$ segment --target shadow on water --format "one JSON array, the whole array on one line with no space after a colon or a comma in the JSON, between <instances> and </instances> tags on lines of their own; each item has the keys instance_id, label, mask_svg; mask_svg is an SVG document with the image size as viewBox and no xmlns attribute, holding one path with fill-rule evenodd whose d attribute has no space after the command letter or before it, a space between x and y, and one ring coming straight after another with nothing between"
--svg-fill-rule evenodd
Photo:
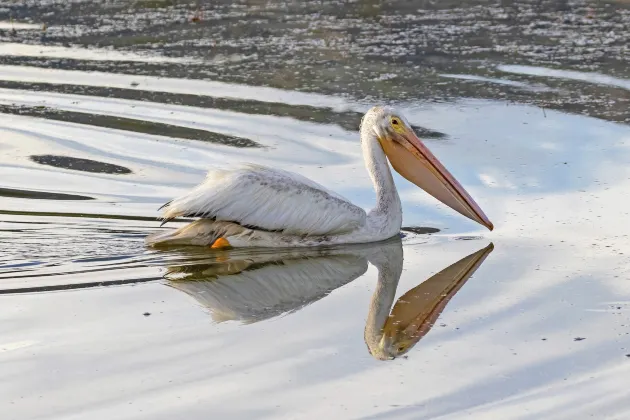
<instances>
[{"instance_id":1,"label":"shadow on water","mask_svg":"<svg viewBox=\"0 0 630 420\"><path fill-rule=\"evenodd\" d=\"M305 250L254 251L234 250L219 251L211 258L191 263L169 265L165 276L170 286L189 295L210 311L211 318L216 322L233 321L250 324L297 311L327 296L336 289L362 276L370 263L378 269L378 281L370 302L364 336L370 355L380 360L389 360L405 354L429 332L449 301L474 273L495 247L491 244L450 265L405 293L393 304L403 267L402 241L398 238L381 243Z\"/></svg>"},{"instance_id":2,"label":"shadow on water","mask_svg":"<svg viewBox=\"0 0 630 420\"><path fill-rule=\"evenodd\" d=\"M38 117L47 119L114 129L175 138L201 141L228 146L243 148L262 147L259 143L249 139L169 124L135 119L79 112L66 111L42 106L35 107L0 105L0 113ZM131 173L127 168L128 172L105 172L108 173Z\"/></svg>"}]
</instances>

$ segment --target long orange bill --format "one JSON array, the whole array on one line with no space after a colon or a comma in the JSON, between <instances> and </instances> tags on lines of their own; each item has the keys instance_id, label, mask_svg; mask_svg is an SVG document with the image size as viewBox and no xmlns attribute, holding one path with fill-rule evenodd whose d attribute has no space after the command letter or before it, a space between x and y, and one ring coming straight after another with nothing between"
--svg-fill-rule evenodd
<instances>
[{"instance_id":1,"label":"long orange bill","mask_svg":"<svg viewBox=\"0 0 630 420\"><path fill-rule=\"evenodd\" d=\"M490 230L493 230L493 225L478 205L461 185L411 130L407 130L404 134L400 134L400 141L381 141L382 146L394 169L404 177L440 201L461 214L485 226Z\"/></svg>"}]
</instances>

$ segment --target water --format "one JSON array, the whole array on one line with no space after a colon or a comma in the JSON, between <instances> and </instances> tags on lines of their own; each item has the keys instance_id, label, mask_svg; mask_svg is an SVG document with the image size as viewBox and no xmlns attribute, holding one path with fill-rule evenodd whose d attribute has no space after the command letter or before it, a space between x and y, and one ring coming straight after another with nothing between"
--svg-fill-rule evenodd
<instances>
[{"instance_id":1,"label":"water","mask_svg":"<svg viewBox=\"0 0 630 420\"><path fill-rule=\"evenodd\" d=\"M188 21L193 6L137 2L138 11L114 2L109 8L78 2L67 4L77 13L46 14L58 4L42 2L28 10L12 5L10 11L23 24L10 34L10 22L0 26L5 53L0 68L0 410L7 419L305 418L601 418L627 418L630 408L626 393L630 363L629 212L622 201L630 187L630 130L627 111L628 74L621 45L628 11L617 3L592 5L596 18L584 17L586 4L563 10L562 2L541 2L531 14L526 3L506 2L474 27L483 11L477 4L423 13L393 4L389 13L377 2L346 2L335 9L306 2L280 24L310 29L288 36L296 78L286 78L287 58L274 41L278 27L271 25L263 35L255 33L285 9L248 13L243 3L205 5L204 20L196 26ZM373 102L393 103L402 111L428 145L474 197L496 226L493 233L458 215L395 174L403 205L405 234L386 243L310 250L211 250L186 247L157 250L144 248L143 237L159 229L157 207L199 183L210 165L249 161L296 171L369 208L375 200L358 145L358 121ZM399 45L403 54L414 42L385 35L371 47L363 42L384 27L399 34L413 34L418 20L455 38L479 29L498 36L470 37L470 57L450 43L419 48L431 60L409 64L387 54L387 46ZM499 9L511 14L515 7L518 31L541 31L549 20L563 17L545 47L557 54L553 64L535 49L479 51L484 43L534 45L533 39L505 34ZM218 27L213 12L227 14L252 31L239 37L229 31L217 38L221 52L199 48ZM580 32L599 31L612 19L618 27L608 38L606 59L576 41ZM306 23L317 14L331 17L327 43L308 49L318 32ZM352 23L360 28L354 40L334 33ZM62 44L70 38L90 46L89 50ZM327 63L313 59L319 53L339 58ZM45 37L38 30L40 21L49 24ZM114 43L126 46L119 51L104 48ZM20 49L20 41L42 46ZM178 220L162 229L171 229L187 222ZM123 32L120 23L137 22ZM153 25L132 16L151 17ZM170 32L170 41L155 41Z\"/></svg>"}]
</instances>

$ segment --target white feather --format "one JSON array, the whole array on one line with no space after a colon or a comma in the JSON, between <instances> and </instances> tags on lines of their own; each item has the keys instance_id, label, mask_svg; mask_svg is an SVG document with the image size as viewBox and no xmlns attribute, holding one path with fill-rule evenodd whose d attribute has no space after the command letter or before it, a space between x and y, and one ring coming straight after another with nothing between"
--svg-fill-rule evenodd
<instances>
[{"instance_id":1,"label":"white feather","mask_svg":"<svg viewBox=\"0 0 630 420\"><path fill-rule=\"evenodd\" d=\"M174 200L165 206L164 218L168 219L180 216L199 217L234 222L242 226L252 227L294 235L327 235L349 232L366 224L366 212L346 199L317 183L295 173L253 164L247 164L231 169L210 169L204 182L185 195Z\"/></svg>"}]
</instances>

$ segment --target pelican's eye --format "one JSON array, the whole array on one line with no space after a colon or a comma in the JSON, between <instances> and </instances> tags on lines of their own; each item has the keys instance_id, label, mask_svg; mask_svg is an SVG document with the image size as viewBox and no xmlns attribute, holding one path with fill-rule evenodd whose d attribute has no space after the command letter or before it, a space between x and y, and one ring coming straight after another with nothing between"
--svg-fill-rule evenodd
<instances>
[{"instance_id":1,"label":"pelican's eye","mask_svg":"<svg viewBox=\"0 0 630 420\"><path fill-rule=\"evenodd\" d=\"M390 123L392 128L398 133L404 133L405 129L404 125L401 120L397 117L390 117Z\"/></svg>"}]
</instances>

